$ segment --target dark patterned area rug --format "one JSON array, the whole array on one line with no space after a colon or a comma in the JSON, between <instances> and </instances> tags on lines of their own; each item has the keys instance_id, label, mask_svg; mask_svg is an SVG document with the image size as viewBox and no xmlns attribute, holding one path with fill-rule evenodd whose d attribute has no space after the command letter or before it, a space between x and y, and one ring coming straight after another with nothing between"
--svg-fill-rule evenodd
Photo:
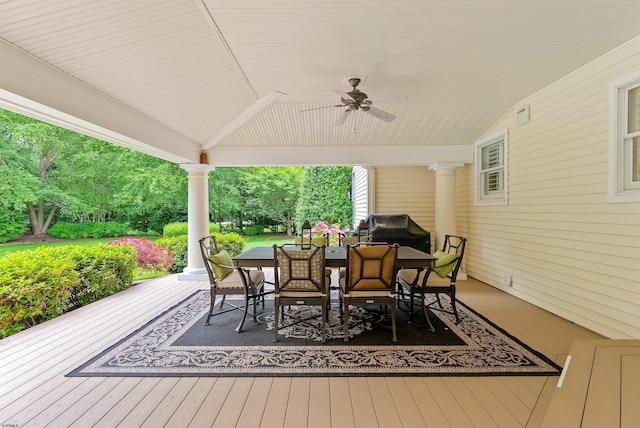
<instances>
[{"instance_id":1,"label":"dark patterned area rug","mask_svg":"<svg viewBox=\"0 0 640 428\"><path fill-rule=\"evenodd\" d=\"M432 376L455 375L559 375L561 367L517 340L463 304L458 305L461 323L455 324L453 315L438 311L430 313L437 332L429 332L420 313L414 316L414 323L409 324L406 313L398 309L398 344L392 344L388 315L371 308L351 307L350 312L350 341L345 343L336 300L330 312L326 344L321 342L318 312L315 308L292 307L279 334L279 341L274 343L272 300L267 302L267 307L259 317L260 324L254 327L248 318L241 334L234 331L241 313L234 311L213 318L210 326L203 326L209 303L208 292L200 291L176 305L72 372L67 376L346 376L402 376L409 375ZM309 322L297 322L296 317L317 316ZM442 302L448 310L448 299L442 298Z\"/></svg>"}]
</instances>

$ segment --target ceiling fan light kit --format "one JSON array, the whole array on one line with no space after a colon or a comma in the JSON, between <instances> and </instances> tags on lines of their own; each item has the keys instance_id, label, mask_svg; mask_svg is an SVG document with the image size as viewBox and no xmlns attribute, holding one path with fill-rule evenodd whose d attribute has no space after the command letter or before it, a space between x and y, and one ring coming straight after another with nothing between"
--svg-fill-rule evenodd
<instances>
[{"instance_id":1,"label":"ceiling fan light kit","mask_svg":"<svg viewBox=\"0 0 640 428\"><path fill-rule=\"evenodd\" d=\"M348 77L347 82L352 88L351 92L346 92L339 90L333 90L333 92L340 96L341 104L305 110L302 111L316 110L320 108L337 107L345 108L340 115L334 124L334 126L342 125L353 111L360 110L377 118L391 123L397 116L374 107L375 104L382 103L402 103L408 100L405 95L394 95L370 99L366 93L360 91L357 87L363 80L359 77Z\"/></svg>"}]
</instances>

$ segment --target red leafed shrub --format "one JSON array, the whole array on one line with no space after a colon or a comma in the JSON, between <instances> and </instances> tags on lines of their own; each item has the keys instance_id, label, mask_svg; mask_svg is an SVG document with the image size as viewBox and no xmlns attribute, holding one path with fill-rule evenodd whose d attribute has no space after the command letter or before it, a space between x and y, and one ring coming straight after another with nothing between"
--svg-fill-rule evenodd
<instances>
[{"instance_id":1,"label":"red leafed shrub","mask_svg":"<svg viewBox=\"0 0 640 428\"><path fill-rule=\"evenodd\" d=\"M147 270L160 271L170 270L173 265L173 258L169 251L151 241L149 241L145 238L138 239L130 238L120 238L120 239L107 243L110 245L126 245L134 247L137 252L137 264L139 268Z\"/></svg>"}]
</instances>

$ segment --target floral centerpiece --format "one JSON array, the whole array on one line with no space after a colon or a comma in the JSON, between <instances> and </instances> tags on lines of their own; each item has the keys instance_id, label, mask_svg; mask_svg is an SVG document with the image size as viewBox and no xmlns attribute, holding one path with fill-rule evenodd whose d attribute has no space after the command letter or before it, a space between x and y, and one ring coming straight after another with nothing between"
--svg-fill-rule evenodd
<instances>
[{"instance_id":1,"label":"floral centerpiece","mask_svg":"<svg viewBox=\"0 0 640 428\"><path fill-rule=\"evenodd\" d=\"M312 237L321 237L327 235L329 239L329 246L339 246L339 234L348 232L348 228L341 229L339 225L333 223L329 225L322 221L318 221L311 229Z\"/></svg>"}]
</instances>

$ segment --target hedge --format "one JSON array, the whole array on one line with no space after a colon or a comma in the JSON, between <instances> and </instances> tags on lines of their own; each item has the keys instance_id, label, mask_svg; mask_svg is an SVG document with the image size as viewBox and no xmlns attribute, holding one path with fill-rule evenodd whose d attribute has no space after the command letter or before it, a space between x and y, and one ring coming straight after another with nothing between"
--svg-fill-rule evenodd
<instances>
[{"instance_id":1,"label":"hedge","mask_svg":"<svg viewBox=\"0 0 640 428\"><path fill-rule=\"evenodd\" d=\"M75 246L41 247L33 250L10 253L0 259L0 339L53 318L67 311L71 306L86 304L131 286L136 263L135 249L125 246L108 246L103 244L93 247Z\"/></svg>"},{"instance_id":2,"label":"hedge","mask_svg":"<svg viewBox=\"0 0 640 428\"><path fill-rule=\"evenodd\" d=\"M117 237L126 235L130 228L125 224L113 222L105 222L101 223L95 222L78 223L58 222L48 229L47 234L53 237L67 239L94 238Z\"/></svg>"},{"instance_id":3,"label":"hedge","mask_svg":"<svg viewBox=\"0 0 640 428\"><path fill-rule=\"evenodd\" d=\"M187 234L168 238L160 238L155 242L172 252L174 264L171 273L181 273L187 265L188 236ZM245 241L240 235L233 233L211 233L216 237L216 241L220 249L225 249L232 257L242 252L245 245Z\"/></svg>"},{"instance_id":4,"label":"hedge","mask_svg":"<svg viewBox=\"0 0 640 428\"><path fill-rule=\"evenodd\" d=\"M188 222L176 222L165 225L163 229L163 237L166 238L174 237L188 234ZM212 234L216 233L220 233L220 225L213 223L209 223L209 233Z\"/></svg>"}]
</instances>

